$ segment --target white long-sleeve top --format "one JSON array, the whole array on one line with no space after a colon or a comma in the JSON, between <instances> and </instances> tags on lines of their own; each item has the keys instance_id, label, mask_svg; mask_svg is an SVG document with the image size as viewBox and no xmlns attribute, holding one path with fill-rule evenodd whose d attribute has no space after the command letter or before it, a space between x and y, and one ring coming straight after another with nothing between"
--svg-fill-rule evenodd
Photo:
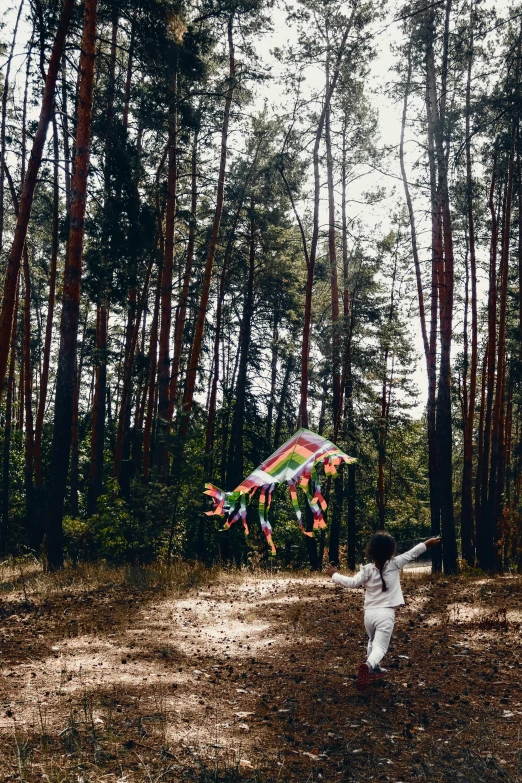
<instances>
[{"instance_id":1,"label":"white long-sleeve top","mask_svg":"<svg viewBox=\"0 0 522 783\"><path fill-rule=\"evenodd\" d=\"M426 551L427 547L424 543L420 543L407 552L391 558L385 565L382 572L388 589L383 591L379 569L372 563L363 565L357 575L353 577L344 576L337 572L332 575L332 582L350 588L365 587L365 594L364 609L370 609L380 607L393 608L405 604L400 582L400 571L408 563L413 561Z\"/></svg>"}]
</instances>

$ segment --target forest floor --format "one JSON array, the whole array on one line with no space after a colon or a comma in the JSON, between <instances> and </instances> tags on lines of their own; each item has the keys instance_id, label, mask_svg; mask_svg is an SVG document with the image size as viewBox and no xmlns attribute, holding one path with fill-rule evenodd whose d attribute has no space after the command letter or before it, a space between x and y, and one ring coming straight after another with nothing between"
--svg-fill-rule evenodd
<instances>
[{"instance_id":1,"label":"forest floor","mask_svg":"<svg viewBox=\"0 0 522 783\"><path fill-rule=\"evenodd\" d=\"M67 783L192 781L196 782L373 781L522 781L522 694L521 673L522 577L435 577L422 571L405 572L403 582L407 603L398 613L393 643L385 662L389 672L385 680L360 694L354 687L354 674L364 655L366 643L362 621L362 593L338 588L321 575L211 571L185 566L145 571L88 566L45 577L37 566L10 566L0 571L0 781L47 781Z\"/></svg>"}]
</instances>

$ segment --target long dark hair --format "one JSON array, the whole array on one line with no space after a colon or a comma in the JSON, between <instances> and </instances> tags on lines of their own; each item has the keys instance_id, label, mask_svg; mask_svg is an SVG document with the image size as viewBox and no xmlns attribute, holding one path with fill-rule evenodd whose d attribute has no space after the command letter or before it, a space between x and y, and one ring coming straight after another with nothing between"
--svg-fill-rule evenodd
<instances>
[{"instance_id":1,"label":"long dark hair","mask_svg":"<svg viewBox=\"0 0 522 783\"><path fill-rule=\"evenodd\" d=\"M369 560L377 561L380 566L380 575L382 583L382 588L383 592L388 590L382 571L387 561L394 555L396 546L395 539L388 533L384 531L377 531L372 537L366 549L366 555Z\"/></svg>"}]
</instances>

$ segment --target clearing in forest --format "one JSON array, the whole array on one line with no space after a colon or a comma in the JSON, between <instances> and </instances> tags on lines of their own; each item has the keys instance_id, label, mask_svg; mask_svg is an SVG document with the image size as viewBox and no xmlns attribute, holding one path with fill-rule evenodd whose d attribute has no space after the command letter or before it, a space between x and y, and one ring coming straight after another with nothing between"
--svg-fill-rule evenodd
<instances>
[{"instance_id":1,"label":"clearing in forest","mask_svg":"<svg viewBox=\"0 0 522 783\"><path fill-rule=\"evenodd\" d=\"M303 781L511 781L522 781L522 691L519 662L522 615L522 579L518 576L438 578L419 570L406 573L403 583L407 605L398 611L395 635L384 665L390 670L386 680L360 694L352 680L366 648L360 593L335 587L325 576L212 571L182 566L169 570L111 570L95 566L44 577L37 567L26 571L4 569L0 596L1 638L0 780L90 783L101 781Z\"/></svg>"}]
</instances>

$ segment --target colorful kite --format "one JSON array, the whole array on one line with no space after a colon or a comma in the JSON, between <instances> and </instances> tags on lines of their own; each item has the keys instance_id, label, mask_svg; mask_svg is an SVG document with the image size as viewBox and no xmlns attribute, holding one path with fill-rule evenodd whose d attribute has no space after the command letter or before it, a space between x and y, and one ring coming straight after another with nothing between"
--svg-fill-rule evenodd
<instances>
[{"instance_id":1,"label":"colorful kite","mask_svg":"<svg viewBox=\"0 0 522 783\"><path fill-rule=\"evenodd\" d=\"M314 518L313 529L325 528L323 513L328 506L322 495L317 468L322 462L326 477L336 477L337 469L341 462L354 463L356 459L347 455L331 442L307 429L302 428L256 469L234 490L228 493L209 483L205 484L205 493L213 499L214 509L205 513L210 516L215 515L228 517L223 528L227 529L241 518L246 534L249 534L246 520L248 504L259 488L259 514L262 529L274 555L276 550L272 540L272 528L268 520L268 515L275 486L285 481L288 483L292 502L302 532L309 537L314 533L305 530L297 495L297 486L303 489Z\"/></svg>"}]
</instances>

